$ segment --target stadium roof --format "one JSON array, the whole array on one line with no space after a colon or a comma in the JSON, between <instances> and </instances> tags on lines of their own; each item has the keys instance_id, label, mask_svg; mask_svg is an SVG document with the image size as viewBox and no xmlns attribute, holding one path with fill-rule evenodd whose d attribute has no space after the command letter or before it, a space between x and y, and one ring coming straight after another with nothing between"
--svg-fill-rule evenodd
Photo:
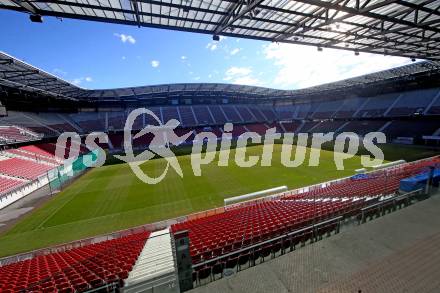
<instances>
[{"instance_id":1,"label":"stadium roof","mask_svg":"<svg viewBox=\"0 0 440 293\"><path fill-rule=\"evenodd\" d=\"M440 74L440 61L426 61L416 62L403 66L343 80L307 88L295 90L284 90L234 84L198 83L155 85L125 88L90 90L79 87L0 51L0 86L44 94L56 97L78 100L105 101L119 101L144 100L189 95L193 96L198 95L202 97L221 96L259 98L269 99L287 97L285 98L305 97L331 91L344 90L359 86L363 87L382 82L401 80L410 80L417 75L425 75Z\"/></svg>"},{"instance_id":2,"label":"stadium roof","mask_svg":"<svg viewBox=\"0 0 440 293\"><path fill-rule=\"evenodd\" d=\"M348 50L435 60L440 60L440 0L177 0L12 0L0 0L0 8L26 12L34 15L53 16L134 25L141 27L153 27L212 34L213 36L226 35L238 37L299 44Z\"/></svg>"},{"instance_id":3,"label":"stadium roof","mask_svg":"<svg viewBox=\"0 0 440 293\"><path fill-rule=\"evenodd\" d=\"M35 67L13 57L5 53L0 51L0 85L33 92L43 93L47 95L56 96L67 98L77 95L85 90L71 84L71 83Z\"/></svg>"},{"instance_id":4,"label":"stadium roof","mask_svg":"<svg viewBox=\"0 0 440 293\"><path fill-rule=\"evenodd\" d=\"M129 88L94 90L86 91L81 94L80 98L84 99L103 100L111 98L124 99L147 99L160 96L165 97L176 96L195 93L204 97L227 94L232 96L237 95L251 97L261 97L267 99L285 97L291 98L296 97L304 97L330 91L343 90L358 86L367 86L378 82L410 79L417 74L425 74L440 73L440 62L424 61L426 62L418 62L407 65L356 77L339 81L297 90L283 90L252 86L229 84L201 83L179 84L157 85Z\"/></svg>"}]
</instances>

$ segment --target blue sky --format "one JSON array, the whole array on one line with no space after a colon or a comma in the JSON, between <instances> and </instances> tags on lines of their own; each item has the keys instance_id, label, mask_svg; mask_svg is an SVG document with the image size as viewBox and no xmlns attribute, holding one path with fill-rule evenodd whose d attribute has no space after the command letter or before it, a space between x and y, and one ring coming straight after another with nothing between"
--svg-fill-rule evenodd
<instances>
[{"instance_id":1,"label":"blue sky","mask_svg":"<svg viewBox=\"0 0 440 293\"><path fill-rule=\"evenodd\" d=\"M327 49L320 53L314 47L280 44L227 37L218 42L214 42L209 35L93 22L45 17L42 24L29 22L28 15L10 11L0 10L0 29L1 35L0 50L53 74L86 88L109 88L185 82L214 82L244 84L286 89L302 88L360 75L409 63L409 58L391 57L367 54L356 56L351 52Z\"/></svg>"}]
</instances>

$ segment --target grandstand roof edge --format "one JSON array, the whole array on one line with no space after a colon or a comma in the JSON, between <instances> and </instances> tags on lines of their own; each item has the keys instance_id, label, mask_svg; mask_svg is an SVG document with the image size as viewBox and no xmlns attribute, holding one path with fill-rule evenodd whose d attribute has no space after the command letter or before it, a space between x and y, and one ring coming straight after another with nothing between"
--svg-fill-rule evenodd
<instances>
[{"instance_id":1,"label":"grandstand roof edge","mask_svg":"<svg viewBox=\"0 0 440 293\"><path fill-rule=\"evenodd\" d=\"M27 63L0 50L0 84L19 89L23 88L33 91L39 91L52 94L54 96L76 100L101 100L111 98L133 98L172 94L181 94L187 92L200 92L244 94L256 97L275 98L292 98L318 94L323 92L347 89L357 86L362 86L383 81L393 80L403 78L422 73L440 73L440 61L420 61L388 69L333 82L323 84L305 88L292 90L278 89L256 86L220 83L187 83L165 84L129 87L124 88L102 89L85 89ZM31 83L36 79L23 79L20 74L31 76L38 78L36 83ZM19 74L9 75L12 72L19 72Z\"/></svg>"}]
</instances>

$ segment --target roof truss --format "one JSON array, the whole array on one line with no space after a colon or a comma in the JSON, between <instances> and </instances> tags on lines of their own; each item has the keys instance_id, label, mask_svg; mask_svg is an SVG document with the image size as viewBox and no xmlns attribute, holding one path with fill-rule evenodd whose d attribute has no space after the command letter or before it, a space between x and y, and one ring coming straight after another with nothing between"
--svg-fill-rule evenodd
<instances>
[{"instance_id":1,"label":"roof truss","mask_svg":"<svg viewBox=\"0 0 440 293\"><path fill-rule=\"evenodd\" d=\"M17 59L2 52L0 52L0 84L19 89L25 89L32 92L43 92L48 95L54 96L58 96L66 98L70 98L70 96L64 94L67 90L84 91L84 90L68 82L46 72Z\"/></svg>"},{"instance_id":2,"label":"roof truss","mask_svg":"<svg viewBox=\"0 0 440 293\"><path fill-rule=\"evenodd\" d=\"M156 27L217 35L221 35L314 46L324 48L332 48L363 52L436 60L440 60L440 0L178 0L91 0L87 1L77 0L0 0L0 8L44 15L134 25L141 27Z\"/></svg>"}]
</instances>

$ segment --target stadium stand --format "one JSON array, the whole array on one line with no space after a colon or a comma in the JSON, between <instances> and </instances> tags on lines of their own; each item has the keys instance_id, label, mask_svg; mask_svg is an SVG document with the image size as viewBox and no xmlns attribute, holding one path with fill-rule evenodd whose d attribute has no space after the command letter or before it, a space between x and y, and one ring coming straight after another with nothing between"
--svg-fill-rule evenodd
<instances>
[{"instance_id":1,"label":"stadium stand","mask_svg":"<svg viewBox=\"0 0 440 293\"><path fill-rule=\"evenodd\" d=\"M121 286L133 267L150 234L149 232L144 232L123 237L94 244L85 245L80 247L38 256L28 260L18 262L0 267L0 291L4 293L20 292L24 291L43 292L80 292L89 290L95 288L99 288L112 283Z\"/></svg>"},{"instance_id":2,"label":"stadium stand","mask_svg":"<svg viewBox=\"0 0 440 293\"><path fill-rule=\"evenodd\" d=\"M275 112L273 108L271 107L262 107L261 110L262 114L265 116L265 120L263 121L273 122L277 120L278 120Z\"/></svg>"},{"instance_id":3,"label":"stadium stand","mask_svg":"<svg viewBox=\"0 0 440 293\"><path fill-rule=\"evenodd\" d=\"M234 209L228 210L223 213L200 219L192 220L172 226L172 230L176 232L180 230L188 230L190 238L192 258L194 265L204 260L208 260L247 246L261 242L287 232L310 224L313 220L316 214L320 214L320 218L327 218L338 213L339 209L348 207L341 202L339 203L332 202L322 205L322 209L309 203L301 203L290 201L268 201L254 204ZM238 256L234 256L235 259L228 259L229 262L237 262ZM269 250L271 253L272 246Z\"/></svg>"},{"instance_id":4,"label":"stadium stand","mask_svg":"<svg viewBox=\"0 0 440 293\"><path fill-rule=\"evenodd\" d=\"M244 122L242 119L234 106L223 106L222 109L228 122Z\"/></svg>"},{"instance_id":5,"label":"stadium stand","mask_svg":"<svg viewBox=\"0 0 440 293\"><path fill-rule=\"evenodd\" d=\"M249 108L250 112L251 112L258 122L263 122L267 120L265 118L259 107L252 107L250 106Z\"/></svg>"},{"instance_id":6,"label":"stadium stand","mask_svg":"<svg viewBox=\"0 0 440 293\"><path fill-rule=\"evenodd\" d=\"M319 124L321 122L315 121L308 121L304 123L301 129L301 132L309 132L307 133L313 132L313 128Z\"/></svg>"},{"instance_id":7,"label":"stadium stand","mask_svg":"<svg viewBox=\"0 0 440 293\"><path fill-rule=\"evenodd\" d=\"M156 106L148 108L157 115L162 123L172 119L180 120L182 128L189 127L194 129L200 126L220 126L227 122L243 124L253 128L255 123L290 122L296 124L303 124L301 128L292 128L306 132L352 131L362 135L370 131L377 131L382 128L386 129L391 136L420 137L417 127L407 128L404 134L392 130L395 125L399 125L399 117L413 115L424 117L428 115L436 115L439 107L440 95L439 87L430 89L416 90L365 97L352 96L344 99L313 101L291 105L285 107L281 106L264 104L257 105L237 104L223 104L175 106ZM41 135L56 136L65 131L73 131L85 134L94 131L111 131L113 135L124 128L128 111L104 112L85 112L70 114L56 113L25 113L11 111L7 117L0 118L0 123L14 123L19 126L0 127L0 141L7 141L3 138L9 135L10 140L7 142L37 138L41 139ZM135 120L133 128L140 129L149 124L155 125L158 123L148 115L141 115ZM430 127L421 134L430 135L435 132L434 126L435 122L425 122ZM120 141L116 138L115 144L119 149ZM287 131L282 126L279 131ZM406 124L403 119L402 125Z\"/></svg>"},{"instance_id":8,"label":"stadium stand","mask_svg":"<svg viewBox=\"0 0 440 293\"><path fill-rule=\"evenodd\" d=\"M351 118L361 106L365 103L365 98L360 98L355 97L351 98L348 98L344 100L341 106L337 111L333 117L336 118Z\"/></svg>"},{"instance_id":9,"label":"stadium stand","mask_svg":"<svg viewBox=\"0 0 440 293\"><path fill-rule=\"evenodd\" d=\"M383 120L353 120L355 121L350 121L342 127L339 131L342 132L353 132L363 136L367 133L381 130L388 122Z\"/></svg>"},{"instance_id":10,"label":"stadium stand","mask_svg":"<svg viewBox=\"0 0 440 293\"><path fill-rule=\"evenodd\" d=\"M182 125L187 126L191 126L191 127L199 125L198 124L195 115L191 106L182 106L177 108L179 111Z\"/></svg>"},{"instance_id":11,"label":"stadium stand","mask_svg":"<svg viewBox=\"0 0 440 293\"><path fill-rule=\"evenodd\" d=\"M241 125L234 125L232 132L232 137L236 138L242 134L248 131L245 126Z\"/></svg>"},{"instance_id":12,"label":"stadium stand","mask_svg":"<svg viewBox=\"0 0 440 293\"><path fill-rule=\"evenodd\" d=\"M162 111L160 107L152 107L148 109L151 110L159 119L163 124L164 118L162 118ZM148 125L158 125L158 123L154 118L149 115L145 115L145 124Z\"/></svg>"},{"instance_id":13,"label":"stadium stand","mask_svg":"<svg viewBox=\"0 0 440 293\"><path fill-rule=\"evenodd\" d=\"M30 179L35 179L44 174L55 167L53 164L39 162L39 163L29 160L22 159L18 158L10 158L12 159L0 160L0 173L21 178Z\"/></svg>"},{"instance_id":14,"label":"stadium stand","mask_svg":"<svg viewBox=\"0 0 440 293\"><path fill-rule=\"evenodd\" d=\"M315 119L326 118L331 118L334 114L340 107L342 102L344 102L341 100L336 100L332 101L324 101L320 103L314 112L311 116L311 117Z\"/></svg>"},{"instance_id":15,"label":"stadium stand","mask_svg":"<svg viewBox=\"0 0 440 293\"><path fill-rule=\"evenodd\" d=\"M438 87L433 89L422 90L406 92L401 95L398 100L393 106L391 110L387 114L387 116L405 116L417 114L423 114L426 108L433 99L439 92Z\"/></svg>"},{"instance_id":16,"label":"stadium stand","mask_svg":"<svg viewBox=\"0 0 440 293\"><path fill-rule=\"evenodd\" d=\"M41 135L39 135L36 133L22 127L14 126L0 126L0 143L9 143L26 142L30 141L39 140L41 139Z\"/></svg>"},{"instance_id":17,"label":"stadium stand","mask_svg":"<svg viewBox=\"0 0 440 293\"><path fill-rule=\"evenodd\" d=\"M215 2L185 1L184 18L180 15L182 7L167 1L148 1L130 6L118 1L107 2L68 1L61 7L52 1L37 1L36 5L26 1L6 0L0 5L5 9L29 13L32 21L42 21L42 16L67 17L193 31L212 35L214 41L224 35L257 38L274 42L302 43L323 48L351 50L357 55L363 52L429 60L332 83L296 90L282 90L232 84L176 84L100 90L87 90L0 52L0 97L11 110L0 117L0 201L8 196L14 200L25 195L11 192L46 177L42 184L50 183L48 171L59 167L73 147L70 140L60 156L55 154L55 138L63 132L78 132L82 135L97 131L109 132L110 143L102 148L118 149L122 147L123 137L122 133L127 115L132 108L149 107L163 124L174 118L181 122L176 135L191 133L188 143L201 131L212 131L220 138L225 122L236 123L231 136L236 137L249 130L262 134L272 127L285 132L335 132L350 131L363 135L371 131L384 131L390 139L403 137L418 138L423 135L438 136L440 130L437 118L430 115L440 115L439 64L437 1L366 1L354 9L352 1L275 1L248 3L245 9L232 1L228 7ZM147 277L161 282L164 272L176 274L173 234L188 232L190 254L182 255L191 262L186 266L196 284L211 276L268 258L292 249L299 244L339 230L340 221L359 214L366 206L398 199L401 180L422 174L427 182L427 168L440 166L440 156L314 185L272 196L224 207L141 227L143 232L124 231L67 244L0 260L0 292L119 292L122 286L136 284L137 280ZM140 150L146 149L154 138L151 133L132 140L133 145ZM144 113L134 123L134 130L159 123ZM289 28L299 13L301 17L298 27ZM328 20L329 9L337 12ZM156 17L144 17L148 10ZM33 141L44 139L44 143L36 145ZM329 24L339 22L334 30ZM377 27L381 25L378 39ZM80 145L81 153L87 151ZM419 274L426 273L421 267Z\"/></svg>"},{"instance_id":18,"label":"stadium stand","mask_svg":"<svg viewBox=\"0 0 440 293\"><path fill-rule=\"evenodd\" d=\"M297 130L301 127L301 123L299 122L281 122L280 125L284 132L297 132Z\"/></svg>"},{"instance_id":19,"label":"stadium stand","mask_svg":"<svg viewBox=\"0 0 440 293\"><path fill-rule=\"evenodd\" d=\"M249 109L244 105L238 105L237 104L236 109L243 121L248 123L256 120L253 116Z\"/></svg>"},{"instance_id":20,"label":"stadium stand","mask_svg":"<svg viewBox=\"0 0 440 293\"><path fill-rule=\"evenodd\" d=\"M146 148L150 143L153 138L153 134L149 133L135 139L133 139L133 146L136 148ZM123 137L121 133L121 143L123 143Z\"/></svg>"},{"instance_id":21,"label":"stadium stand","mask_svg":"<svg viewBox=\"0 0 440 293\"><path fill-rule=\"evenodd\" d=\"M427 111L427 114L434 115L440 115L440 94L439 94L433 102L430 107Z\"/></svg>"},{"instance_id":22,"label":"stadium stand","mask_svg":"<svg viewBox=\"0 0 440 293\"><path fill-rule=\"evenodd\" d=\"M270 127L266 126L268 125L262 124L247 124L246 127L249 130L247 131L255 132L263 136Z\"/></svg>"},{"instance_id":23,"label":"stadium stand","mask_svg":"<svg viewBox=\"0 0 440 293\"><path fill-rule=\"evenodd\" d=\"M224 111L223 111L221 106L218 106L214 105L209 107L213 117L216 124L223 124L227 122L228 120L225 115Z\"/></svg>"},{"instance_id":24,"label":"stadium stand","mask_svg":"<svg viewBox=\"0 0 440 293\"><path fill-rule=\"evenodd\" d=\"M5 175L0 175L0 195L11 191L18 188L24 184L27 182L15 178L9 177L3 176Z\"/></svg>"},{"instance_id":25,"label":"stadium stand","mask_svg":"<svg viewBox=\"0 0 440 293\"><path fill-rule=\"evenodd\" d=\"M328 183L317 188L308 188L279 197L264 199L225 207L222 212L202 217L190 218L182 222L171 225L171 232L189 231L191 260L194 267L193 279L196 283L214 274L222 273L224 269L238 267L247 263L265 259L303 243L319 235L328 234L339 229L339 223L331 220L341 216L357 214L362 208L384 196L392 195L398 191L400 180L425 172L427 166L440 163L440 156L435 158L397 166ZM57 291L62 292L86 291L111 285L123 286L128 279L128 285L143 276L155 271L151 266L157 262L145 256L154 256L153 245L148 245L149 231L92 244L87 244L73 249L66 246L59 251L36 255L30 259L0 266L0 292L34 291L49 292ZM288 239L271 241L293 231L303 231ZM36 147L29 147L25 149L46 156L51 155ZM310 225L321 222L326 224L315 231ZM7 185L0 175L0 186ZM245 248L252 247L252 253ZM252 126L259 128L261 123ZM244 126L237 131L243 131ZM263 125L269 127L275 125Z\"/></svg>"},{"instance_id":26,"label":"stadium stand","mask_svg":"<svg viewBox=\"0 0 440 293\"><path fill-rule=\"evenodd\" d=\"M110 130L120 130L124 129L125 123L127 117L126 117L125 113L121 112L117 112L115 113L107 113L105 129Z\"/></svg>"},{"instance_id":27,"label":"stadium stand","mask_svg":"<svg viewBox=\"0 0 440 293\"><path fill-rule=\"evenodd\" d=\"M161 107L162 117L163 117L162 122L163 123L169 120L173 119L177 119L177 120L182 122L182 120L180 117L180 115L177 109L177 107Z\"/></svg>"},{"instance_id":28,"label":"stadium stand","mask_svg":"<svg viewBox=\"0 0 440 293\"><path fill-rule=\"evenodd\" d=\"M295 107L293 106L279 106L275 108L276 114L280 122L281 121L290 121L294 119Z\"/></svg>"},{"instance_id":29,"label":"stadium stand","mask_svg":"<svg viewBox=\"0 0 440 293\"><path fill-rule=\"evenodd\" d=\"M199 133L206 131L214 133L219 139L221 137L223 133L223 129L219 127L199 127L195 129L196 134Z\"/></svg>"},{"instance_id":30,"label":"stadium stand","mask_svg":"<svg viewBox=\"0 0 440 293\"><path fill-rule=\"evenodd\" d=\"M439 121L394 121L383 129L384 133L390 138L403 137L411 137L415 136L419 137L423 135L429 136L434 134L439 128L440 130L440 125Z\"/></svg>"},{"instance_id":31,"label":"stadium stand","mask_svg":"<svg viewBox=\"0 0 440 293\"><path fill-rule=\"evenodd\" d=\"M36 162L41 161L57 165L58 164L60 163L60 159L56 159L54 156L43 154L45 155L41 155L39 152L40 149L34 146L25 146L27 147L22 147L18 149L12 149L8 150L3 154L5 154L18 157L22 157L35 160L38 161ZM30 151L27 149L32 148L39 150L37 151Z\"/></svg>"},{"instance_id":32,"label":"stadium stand","mask_svg":"<svg viewBox=\"0 0 440 293\"><path fill-rule=\"evenodd\" d=\"M192 107L194 112L197 116L197 120L199 125L213 125L214 123L214 119L210 111L209 106L197 105L199 106L194 106Z\"/></svg>"},{"instance_id":33,"label":"stadium stand","mask_svg":"<svg viewBox=\"0 0 440 293\"><path fill-rule=\"evenodd\" d=\"M306 103L302 104L300 104L298 105L297 114L296 118L301 119L306 119L309 113L312 109L312 104Z\"/></svg>"},{"instance_id":34,"label":"stadium stand","mask_svg":"<svg viewBox=\"0 0 440 293\"><path fill-rule=\"evenodd\" d=\"M142 129L144 127L145 115L146 114L142 114L138 116L137 116L134 121L133 124L133 129L138 130ZM127 118L129 113L133 110L136 110L134 109L127 109L129 110L125 113L124 114L124 120L122 124L122 127L125 127L126 121L125 119ZM110 124L107 126L111 126Z\"/></svg>"},{"instance_id":35,"label":"stadium stand","mask_svg":"<svg viewBox=\"0 0 440 293\"><path fill-rule=\"evenodd\" d=\"M85 113L71 114L70 116L81 128L83 131L88 133L94 131L100 131L105 130L105 113L91 113L83 112Z\"/></svg>"},{"instance_id":36,"label":"stadium stand","mask_svg":"<svg viewBox=\"0 0 440 293\"><path fill-rule=\"evenodd\" d=\"M241 249L306 226L314 222L323 221L333 217L352 213L359 210L373 199L385 195L393 194L398 191L400 179L406 178L425 171L426 166L440 163L440 158L436 157L432 159L374 172L364 176L354 176L327 186L282 197L271 200L256 201L226 208L224 212L200 218L191 219L184 222L172 225L171 230L175 233L179 231L189 231L190 249L193 264L197 264ZM263 258L281 249L282 243L276 242L258 249L258 254L251 257ZM235 267L241 258L249 259L251 255L245 253L241 255L234 255L224 260L224 267ZM209 271L208 277L215 267L201 266L196 270L195 274L204 274L205 270ZM311 237L311 230L294 240L297 244L305 241ZM325 233L330 232L335 226L326 227Z\"/></svg>"},{"instance_id":37,"label":"stadium stand","mask_svg":"<svg viewBox=\"0 0 440 293\"><path fill-rule=\"evenodd\" d=\"M363 118L370 117L382 117L387 110L395 101L398 97L400 95L396 94L388 94L384 95L380 95L376 97L370 97L360 110L356 113L355 117L365 117Z\"/></svg>"},{"instance_id":38,"label":"stadium stand","mask_svg":"<svg viewBox=\"0 0 440 293\"><path fill-rule=\"evenodd\" d=\"M111 143L111 146L113 146L113 149L120 149L123 147L124 135L123 133L109 133L109 139Z\"/></svg>"},{"instance_id":39,"label":"stadium stand","mask_svg":"<svg viewBox=\"0 0 440 293\"><path fill-rule=\"evenodd\" d=\"M313 127L313 132L318 133L334 132L338 132L338 130L348 122L344 121L321 121L323 122L319 122L316 126Z\"/></svg>"}]
</instances>

